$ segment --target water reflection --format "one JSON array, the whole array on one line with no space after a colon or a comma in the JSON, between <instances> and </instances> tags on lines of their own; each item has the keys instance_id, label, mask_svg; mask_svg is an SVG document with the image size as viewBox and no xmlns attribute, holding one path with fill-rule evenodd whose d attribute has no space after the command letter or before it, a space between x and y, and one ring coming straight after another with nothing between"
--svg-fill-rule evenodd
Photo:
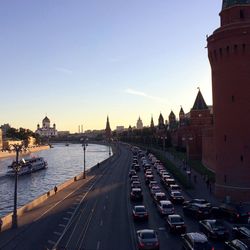
<instances>
[{"instance_id":1,"label":"water reflection","mask_svg":"<svg viewBox=\"0 0 250 250\"><path fill-rule=\"evenodd\" d=\"M55 144L53 148L40 152L32 153L31 156L42 156L48 163L48 168L28 175L20 176L18 180L18 206L21 206L32 200L38 196L45 193L56 185L61 183L77 175L83 171L83 150L81 144L71 144L67 147L63 144ZM11 164L14 158L0 159L0 216L12 212L14 187L14 178L6 176L7 166ZM103 145L89 144L86 150L86 169L88 169L100 162L109 157L109 152L108 147Z\"/></svg>"}]
</instances>

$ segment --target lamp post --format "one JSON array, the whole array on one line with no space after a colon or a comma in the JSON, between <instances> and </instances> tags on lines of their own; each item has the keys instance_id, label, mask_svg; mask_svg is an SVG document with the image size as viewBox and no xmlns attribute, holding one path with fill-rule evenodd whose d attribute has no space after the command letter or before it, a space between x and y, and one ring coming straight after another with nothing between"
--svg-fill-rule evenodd
<instances>
[{"instance_id":1,"label":"lamp post","mask_svg":"<svg viewBox=\"0 0 250 250\"><path fill-rule=\"evenodd\" d=\"M23 148L23 144L15 144L11 146L14 148L14 149L16 153L16 161L12 163L12 167L15 173L15 178L14 195L14 205L12 219L12 227L13 229L18 227L17 212L17 189L18 177L18 173L21 167L21 165L19 163L19 154L22 150Z\"/></svg>"},{"instance_id":2,"label":"lamp post","mask_svg":"<svg viewBox=\"0 0 250 250\"><path fill-rule=\"evenodd\" d=\"M86 140L81 140L83 141L82 145L84 153L84 166L83 175L83 179L87 178L86 177L86 161L85 157L86 147L88 146L87 141L89 139L84 139Z\"/></svg>"},{"instance_id":3,"label":"lamp post","mask_svg":"<svg viewBox=\"0 0 250 250\"><path fill-rule=\"evenodd\" d=\"M163 141L163 150L165 153L165 141L167 138L167 136L162 136L161 138Z\"/></svg>"}]
</instances>

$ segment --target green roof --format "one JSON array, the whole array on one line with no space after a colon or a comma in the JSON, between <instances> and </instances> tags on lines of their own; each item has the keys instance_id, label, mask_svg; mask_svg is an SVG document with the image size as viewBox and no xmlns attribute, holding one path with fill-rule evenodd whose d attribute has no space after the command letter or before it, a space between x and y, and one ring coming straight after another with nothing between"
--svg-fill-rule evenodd
<instances>
[{"instance_id":1,"label":"green roof","mask_svg":"<svg viewBox=\"0 0 250 250\"><path fill-rule=\"evenodd\" d=\"M250 4L250 0L223 0L223 4L222 9L223 9L236 5L246 4Z\"/></svg>"}]
</instances>

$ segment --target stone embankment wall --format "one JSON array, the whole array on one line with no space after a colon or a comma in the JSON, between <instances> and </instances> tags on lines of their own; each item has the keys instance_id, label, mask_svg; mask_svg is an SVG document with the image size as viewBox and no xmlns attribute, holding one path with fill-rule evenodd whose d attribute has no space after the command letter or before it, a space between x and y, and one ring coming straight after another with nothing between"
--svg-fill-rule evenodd
<instances>
[{"instance_id":1,"label":"stone embankment wall","mask_svg":"<svg viewBox=\"0 0 250 250\"><path fill-rule=\"evenodd\" d=\"M17 213L18 217L22 216L25 213L33 209L42 203L49 198L55 195L55 192L53 188L46 193L38 197L34 200L23 206L17 209ZM76 181L77 181L83 178L83 173L82 173L78 175L57 186L57 192L67 187ZM12 214L14 213L11 213L1 218L3 223L2 226L2 230L6 230L10 228L11 226L12 218ZM112 146L112 149L113 155L110 157L101 162L100 165L102 165L106 162L109 161L113 161L113 159L115 156L117 152L116 148ZM96 169L97 165L95 165L90 169L86 170L87 174Z\"/></svg>"},{"instance_id":2,"label":"stone embankment wall","mask_svg":"<svg viewBox=\"0 0 250 250\"><path fill-rule=\"evenodd\" d=\"M50 147L47 145L43 146L40 146L32 148L30 148L26 151L21 153L20 156L21 157L29 154L32 153L40 151L49 149ZM0 159L3 158L12 158L14 159L16 155L16 153L14 152L4 152L0 151Z\"/></svg>"}]
</instances>

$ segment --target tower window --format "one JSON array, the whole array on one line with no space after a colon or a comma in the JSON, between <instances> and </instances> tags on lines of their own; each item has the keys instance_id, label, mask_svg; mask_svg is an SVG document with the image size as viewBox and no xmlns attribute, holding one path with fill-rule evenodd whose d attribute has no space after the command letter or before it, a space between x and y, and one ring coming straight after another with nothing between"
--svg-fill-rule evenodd
<instances>
[{"instance_id":1,"label":"tower window","mask_svg":"<svg viewBox=\"0 0 250 250\"><path fill-rule=\"evenodd\" d=\"M234 48L235 53L236 52L238 47L235 43Z\"/></svg>"},{"instance_id":2,"label":"tower window","mask_svg":"<svg viewBox=\"0 0 250 250\"><path fill-rule=\"evenodd\" d=\"M247 44L242 44L243 53L244 51L245 53L246 45Z\"/></svg>"},{"instance_id":3,"label":"tower window","mask_svg":"<svg viewBox=\"0 0 250 250\"><path fill-rule=\"evenodd\" d=\"M230 48L229 47L228 45L226 48L227 53L229 53Z\"/></svg>"},{"instance_id":4,"label":"tower window","mask_svg":"<svg viewBox=\"0 0 250 250\"><path fill-rule=\"evenodd\" d=\"M241 162L243 162L244 159L242 154L240 157Z\"/></svg>"},{"instance_id":5,"label":"tower window","mask_svg":"<svg viewBox=\"0 0 250 250\"><path fill-rule=\"evenodd\" d=\"M227 135L224 135L224 140L226 143L227 139Z\"/></svg>"},{"instance_id":6,"label":"tower window","mask_svg":"<svg viewBox=\"0 0 250 250\"><path fill-rule=\"evenodd\" d=\"M235 100L235 98L232 94L231 99L233 103Z\"/></svg>"},{"instance_id":7,"label":"tower window","mask_svg":"<svg viewBox=\"0 0 250 250\"><path fill-rule=\"evenodd\" d=\"M220 56L222 56L222 48L219 49Z\"/></svg>"},{"instance_id":8,"label":"tower window","mask_svg":"<svg viewBox=\"0 0 250 250\"><path fill-rule=\"evenodd\" d=\"M224 175L224 183L228 182L227 181L227 175Z\"/></svg>"},{"instance_id":9,"label":"tower window","mask_svg":"<svg viewBox=\"0 0 250 250\"><path fill-rule=\"evenodd\" d=\"M242 10L240 10L240 19L244 19L244 11Z\"/></svg>"}]
</instances>

